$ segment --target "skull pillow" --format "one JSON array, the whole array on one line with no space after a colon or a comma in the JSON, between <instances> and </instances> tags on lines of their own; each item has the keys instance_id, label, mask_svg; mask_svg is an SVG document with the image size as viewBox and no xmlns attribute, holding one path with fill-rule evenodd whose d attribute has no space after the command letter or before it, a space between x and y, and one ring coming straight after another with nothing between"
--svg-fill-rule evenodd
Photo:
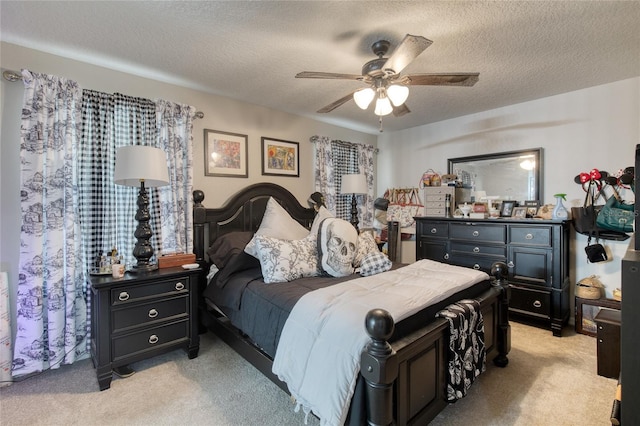
<instances>
[{"instance_id":1,"label":"skull pillow","mask_svg":"<svg viewBox=\"0 0 640 426\"><path fill-rule=\"evenodd\" d=\"M354 271L352 263L355 256L358 237L356 229L348 222L344 220L336 218L327 218L321 222L318 233L318 251L320 256L321 266L325 272L334 277L341 277L351 275Z\"/></svg>"}]
</instances>

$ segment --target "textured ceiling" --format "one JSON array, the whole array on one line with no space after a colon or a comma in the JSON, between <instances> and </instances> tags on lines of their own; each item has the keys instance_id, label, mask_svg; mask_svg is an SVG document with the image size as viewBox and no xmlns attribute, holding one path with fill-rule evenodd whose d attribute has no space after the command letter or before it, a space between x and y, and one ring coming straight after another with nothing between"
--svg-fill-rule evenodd
<instances>
[{"instance_id":1,"label":"textured ceiling","mask_svg":"<svg viewBox=\"0 0 640 426\"><path fill-rule=\"evenodd\" d=\"M384 116L384 130L393 131L628 78L640 75L640 1L557 1L434 1L416 2L286 1L229 2L165 1L106 2L0 1L1 40L39 50L300 115L367 132L378 133L378 121L372 110L362 111L351 100L328 114L320 114L315 111L364 85L356 81L295 79L300 70L358 74L366 61L375 58L369 46L379 39L388 39L394 48L407 33L426 37L434 43L402 72L407 73L480 72L480 81L473 87L412 86L407 104L412 112L402 117Z\"/></svg>"}]
</instances>

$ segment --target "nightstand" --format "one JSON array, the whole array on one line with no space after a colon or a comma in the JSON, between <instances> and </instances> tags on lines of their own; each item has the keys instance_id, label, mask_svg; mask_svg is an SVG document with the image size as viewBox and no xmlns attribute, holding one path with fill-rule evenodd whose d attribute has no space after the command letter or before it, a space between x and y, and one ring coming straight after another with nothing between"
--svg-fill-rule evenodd
<instances>
[{"instance_id":1,"label":"nightstand","mask_svg":"<svg viewBox=\"0 0 640 426\"><path fill-rule=\"evenodd\" d=\"M597 374L609 378L618 378L620 370L620 344L621 322L621 312L618 310L603 308L595 315L594 319L597 329Z\"/></svg>"},{"instance_id":2,"label":"nightstand","mask_svg":"<svg viewBox=\"0 0 640 426\"><path fill-rule=\"evenodd\" d=\"M109 389L114 369L125 367L129 364L179 348L185 348L190 359L197 357L199 348L199 342L197 312L197 299L198 279L202 272L201 268L189 270L178 267L161 269L147 273L134 274L126 272L124 278L113 278L109 275L105 276L91 276L92 335L91 340L91 353L99 384L100 390Z\"/></svg>"}]
</instances>

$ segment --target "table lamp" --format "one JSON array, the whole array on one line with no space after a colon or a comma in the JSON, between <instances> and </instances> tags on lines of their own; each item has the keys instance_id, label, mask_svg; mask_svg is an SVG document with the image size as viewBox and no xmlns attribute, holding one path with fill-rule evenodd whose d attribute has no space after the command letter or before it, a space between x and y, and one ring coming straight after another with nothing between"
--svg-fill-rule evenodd
<instances>
[{"instance_id":1,"label":"table lamp","mask_svg":"<svg viewBox=\"0 0 640 426\"><path fill-rule=\"evenodd\" d=\"M352 194L351 205L351 218L350 222L356 229L359 233L358 224L359 222L358 217L358 213L356 197L357 194L367 194L368 192L366 178L364 174L348 174L342 176L341 185L341 194Z\"/></svg>"},{"instance_id":2,"label":"table lamp","mask_svg":"<svg viewBox=\"0 0 640 426\"><path fill-rule=\"evenodd\" d=\"M132 255L137 259L137 264L131 268L130 273L147 272L157 269L157 264L150 263L150 259L153 255L154 251L149 240L153 233L149 224L150 214L148 209L149 199L146 188L163 186L169 183L166 154L162 149L150 146L132 145L119 148L116 153L116 162L114 176L114 183L126 186L140 187L137 202L138 207L135 218L138 222L134 235L137 239Z\"/></svg>"}]
</instances>

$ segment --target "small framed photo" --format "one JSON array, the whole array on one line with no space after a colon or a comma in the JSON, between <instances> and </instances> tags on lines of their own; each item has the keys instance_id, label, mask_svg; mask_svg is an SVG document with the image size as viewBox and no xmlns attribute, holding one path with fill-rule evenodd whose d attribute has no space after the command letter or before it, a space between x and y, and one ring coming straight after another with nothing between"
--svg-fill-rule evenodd
<instances>
[{"instance_id":1,"label":"small framed photo","mask_svg":"<svg viewBox=\"0 0 640 426\"><path fill-rule=\"evenodd\" d=\"M262 137L262 175L292 176L299 177L299 143L264 137Z\"/></svg>"},{"instance_id":2,"label":"small framed photo","mask_svg":"<svg viewBox=\"0 0 640 426\"><path fill-rule=\"evenodd\" d=\"M608 309L620 310L621 305L619 301L608 299L584 299L576 296L575 301L576 316L575 321L575 328L577 333L585 334L596 337L597 333L597 328L594 319L598 312L603 308Z\"/></svg>"},{"instance_id":3,"label":"small framed photo","mask_svg":"<svg viewBox=\"0 0 640 426\"><path fill-rule=\"evenodd\" d=\"M527 215L527 207L514 207L512 211L512 217L515 218L521 219L525 219Z\"/></svg>"},{"instance_id":4,"label":"small framed photo","mask_svg":"<svg viewBox=\"0 0 640 426\"><path fill-rule=\"evenodd\" d=\"M248 135L205 129L204 134L205 176L235 177L248 178L248 159L247 155Z\"/></svg>"},{"instance_id":5,"label":"small framed photo","mask_svg":"<svg viewBox=\"0 0 640 426\"><path fill-rule=\"evenodd\" d=\"M536 217L539 206L539 201L537 200L526 200L523 205L527 208L527 211L526 216L530 218Z\"/></svg>"},{"instance_id":6,"label":"small framed photo","mask_svg":"<svg viewBox=\"0 0 640 426\"><path fill-rule=\"evenodd\" d=\"M515 203L517 202L508 200L506 201L502 201L500 212L500 216L503 217L511 217L514 209L515 207Z\"/></svg>"}]
</instances>

